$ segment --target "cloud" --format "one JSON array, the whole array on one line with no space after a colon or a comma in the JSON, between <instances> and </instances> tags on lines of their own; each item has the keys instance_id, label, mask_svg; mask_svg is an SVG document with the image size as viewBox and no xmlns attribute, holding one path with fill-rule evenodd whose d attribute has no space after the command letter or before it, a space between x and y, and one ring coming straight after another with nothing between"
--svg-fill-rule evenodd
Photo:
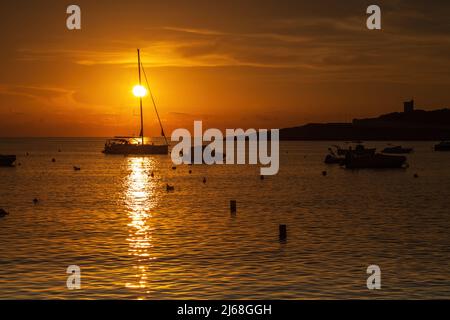
<instances>
[{"instance_id":1,"label":"cloud","mask_svg":"<svg viewBox=\"0 0 450 320\"><path fill-rule=\"evenodd\" d=\"M30 100L38 108L42 114L52 113L54 115L65 114L69 111L74 113L73 116L85 115L82 117L96 114L96 110L108 110L103 106L95 105L90 103L86 103L81 101L76 98L77 92L76 90L59 87L49 86L16 85L15 85L0 84L0 95L13 96L21 97ZM17 105L9 112L16 114L24 114L24 112L16 109L21 107ZM106 114L102 114L100 115L110 117L116 115ZM26 105L31 106L28 102Z\"/></svg>"},{"instance_id":2,"label":"cloud","mask_svg":"<svg viewBox=\"0 0 450 320\"><path fill-rule=\"evenodd\" d=\"M239 4L240 11L235 11L236 2L221 6L223 22L212 19L183 21L174 23L175 19L163 19L156 23L150 22L130 39L118 35L113 39L87 36L86 44L66 45L63 50L59 43L47 44L45 48L38 44L19 49L19 60L24 61L66 61L88 67L107 65L135 67L135 53L131 49L138 43L142 50L145 65L151 67L199 67L206 68L229 67L241 67L275 69L291 69L310 79L353 81L378 78L388 81L408 81L412 78L401 70L409 70L418 61L427 61L421 66L416 66L417 77L424 76L429 81L442 81L445 75L441 74L438 80L428 76L429 70L440 64L439 70L450 70L450 63L446 55L450 49L450 25L445 13L450 7L449 2L439 1L432 6L426 2L417 0L411 1L401 0L381 1L383 31L370 31L365 28L366 6L359 1L350 0L343 5L330 1L305 2L299 1L286 1L275 7L271 1ZM198 14L216 14L217 7L205 4Z\"/></svg>"},{"instance_id":3,"label":"cloud","mask_svg":"<svg viewBox=\"0 0 450 320\"><path fill-rule=\"evenodd\" d=\"M37 102L41 105L48 106L52 106L56 104L63 105L70 105L75 103L74 97L75 91L61 88L51 87L45 87L18 85L10 85L0 84L0 95L12 95L24 97L33 100Z\"/></svg>"}]
</instances>

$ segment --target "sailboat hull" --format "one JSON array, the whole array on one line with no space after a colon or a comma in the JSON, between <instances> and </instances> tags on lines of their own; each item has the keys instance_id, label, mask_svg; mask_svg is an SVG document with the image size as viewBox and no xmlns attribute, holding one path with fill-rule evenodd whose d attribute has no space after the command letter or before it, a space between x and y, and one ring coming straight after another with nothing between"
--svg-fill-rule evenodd
<instances>
[{"instance_id":1,"label":"sailboat hull","mask_svg":"<svg viewBox=\"0 0 450 320\"><path fill-rule=\"evenodd\" d=\"M120 144L113 144L111 145L106 145L103 153L107 154L126 155L168 155L168 145L152 145Z\"/></svg>"}]
</instances>

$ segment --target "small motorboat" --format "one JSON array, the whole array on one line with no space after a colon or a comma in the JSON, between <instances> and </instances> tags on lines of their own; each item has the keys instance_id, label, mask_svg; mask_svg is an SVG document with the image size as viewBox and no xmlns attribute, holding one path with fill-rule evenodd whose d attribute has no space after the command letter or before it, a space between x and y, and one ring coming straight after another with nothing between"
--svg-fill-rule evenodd
<instances>
[{"instance_id":1,"label":"small motorboat","mask_svg":"<svg viewBox=\"0 0 450 320\"><path fill-rule=\"evenodd\" d=\"M444 141L440 142L441 143L435 145L434 150L437 151L450 151L450 141Z\"/></svg>"},{"instance_id":2,"label":"small motorboat","mask_svg":"<svg viewBox=\"0 0 450 320\"><path fill-rule=\"evenodd\" d=\"M343 157L338 157L334 155L330 154L328 154L325 158L324 163L327 164L344 164L345 160L345 158Z\"/></svg>"},{"instance_id":3,"label":"small motorboat","mask_svg":"<svg viewBox=\"0 0 450 320\"><path fill-rule=\"evenodd\" d=\"M10 167L14 166L14 164L16 160L16 155L0 155L0 166L6 167Z\"/></svg>"},{"instance_id":4,"label":"small motorboat","mask_svg":"<svg viewBox=\"0 0 450 320\"><path fill-rule=\"evenodd\" d=\"M324 163L327 164L340 164L340 165L344 164L345 158L346 157L340 157L336 155L332 148L329 148L329 153L325 158Z\"/></svg>"},{"instance_id":5,"label":"small motorboat","mask_svg":"<svg viewBox=\"0 0 450 320\"><path fill-rule=\"evenodd\" d=\"M344 164L346 169L359 169L372 168L376 169L391 168L405 168L407 159L405 156L386 155L378 153L373 155L366 155L358 156L348 155L345 160Z\"/></svg>"},{"instance_id":6,"label":"small motorboat","mask_svg":"<svg viewBox=\"0 0 450 320\"><path fill-rule=\"evenodd\" d=\"M363 145L362 144L358 144L355 148L349 147L348 149L344 149L338 146L334 146L337 148L337 154L341 156L347 156L347 154L358 155L358 156L367 155L374 155L376 151L376 148L367 148Z\"/></svg>"},{"instance_id":7,"label":"small motorboat","mask_svg":"<svg viewBox=\"0 0 450 320\"><path fill-rule=\"evenodd\" d=\"M413 148L404 148L401 146L396 146L392 147L387 147L384 149L383 149L382 153L393 154L408 154L412 152L413 150Z\"/></svg>"}]
</instances>

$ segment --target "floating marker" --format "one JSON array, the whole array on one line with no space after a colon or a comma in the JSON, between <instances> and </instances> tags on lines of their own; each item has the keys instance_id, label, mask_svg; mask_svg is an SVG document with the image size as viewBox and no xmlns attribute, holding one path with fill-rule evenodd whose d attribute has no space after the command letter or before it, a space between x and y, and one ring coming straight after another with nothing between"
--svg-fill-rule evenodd
<instances>
[{"instance_id":1,"label":"floating marker","mask_svg":"<svg viewBox=\"0 0 450 320\"><path fill-rule=\"evenodd\" d=\"M279 225L279 238L281 241L285 241L287 238L287 226L283 224L284 225Z\"/></svg>"},{"instance_id":2,"label":"floating marker","mask_svg":"<svg viewBox=\"0 0 450 320\"><path fill-rule=\"evenodd\" d=\"M237 210L237 205L236 200L231 200L230 203L230 211L232 214L236 214Z\"/></svg>"},{"instance_id":3,"label":"floating marker","mask_svg":"<svg viewBox=\"0 0 450 320\"><path fill-rule=\"evenodd\" d=\"M325 176L327 176L327 171L322 171L322 175Z\"/></svg>"}]
</instances>

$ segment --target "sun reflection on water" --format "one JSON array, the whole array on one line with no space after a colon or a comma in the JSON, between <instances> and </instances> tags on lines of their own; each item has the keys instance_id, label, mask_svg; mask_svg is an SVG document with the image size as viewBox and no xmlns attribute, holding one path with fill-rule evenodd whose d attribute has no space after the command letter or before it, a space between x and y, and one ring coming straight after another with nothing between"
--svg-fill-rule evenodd
<instances>
[{"instance_id":1,"label":"sun reflection on water","mask_svg":"<svg viewBox=\"0 0 450 320\"><path fill-rule=\"evenodd\" d=\"M131 283L126 283L126 287L131 288L146 288L148 281L148 269L149 265L153 259L151 252L153 246L152 241L152 234L153 230L151 221L152 215L152 209L157 205L158 201L157 193L155 192L156 184L154 180L150 178L150 174L155 166L155 160L148 158L128 158L128 165L129 174L124 181L125 201L130 221L128 224L129 230L129 234L127 240L129 244L129 254L135 257L136 261L134 267L136 280Z\"/></svg>"}]
</instances>

